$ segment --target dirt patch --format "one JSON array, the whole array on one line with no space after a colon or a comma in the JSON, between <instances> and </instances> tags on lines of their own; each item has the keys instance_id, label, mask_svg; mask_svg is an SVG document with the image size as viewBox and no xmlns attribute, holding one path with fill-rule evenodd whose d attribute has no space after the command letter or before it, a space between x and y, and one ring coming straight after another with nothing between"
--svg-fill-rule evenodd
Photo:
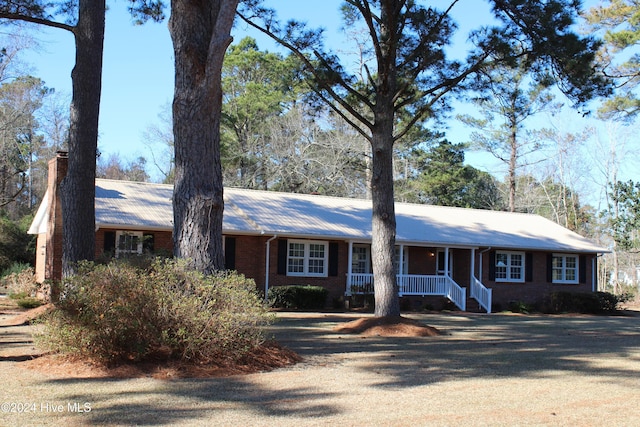
<instances>
[{"instance_id":1,"label":"dirt patch","mask_svg":"<svg viewBox=\"0 0 640 427\"><path fill-rule=\"evenodd\" d=\"M357 319L334 327L334 331L343 333L356 334L363 336L402 337L426 337L442 335L442 332L433 327L425 325L418 321L400 316L388 316L384 317L370 317Z\"/></svg>"},{"instance_id":2,"label":"dirt patch","mask_svg":"<svg viewBox=\"0 0 640 427\"><path fill-rule=\"evenodd\" d=\"M7 319L0 321L0 326L16 326L25 325L49 311L53 309L53 304L46 304L35 308L23 311L16 313L4 313L6 314L10 314Z\"/></svg>"}]
</instances>

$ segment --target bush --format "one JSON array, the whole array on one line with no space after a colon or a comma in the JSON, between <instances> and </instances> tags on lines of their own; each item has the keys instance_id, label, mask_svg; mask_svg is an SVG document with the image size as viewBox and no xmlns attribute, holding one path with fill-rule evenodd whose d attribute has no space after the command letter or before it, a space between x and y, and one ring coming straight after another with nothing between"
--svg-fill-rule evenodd
<instances>
[{"instance_id":1,"label":"bush","mask_svg":"<svg viewBox=\"0 0 640 427\"><path fill-rule=\"evenodd\" d=\"M275 308L294 309L320 309L324 308L326 299L328 295L328 291L322 287L316 286L290 285L292 286L278 286L269 289L268 294L268 305Z\"/></svg>"},{"instance_id":2,"label":"bush","mask_svg":"<svg viewBox=\"0 0 640 427\"><path fill-rule=\"evenodd\" d=\"M19 294L23 294L26 296L36 296L41 289L41 285L36 282L34 269L27 264L14 263L9 269L4 272L7 274L0 278L0 289L5 293L9 295Z\"/></svg>"},{"instance_id":3,"label":"bush","mask_svg":"<svg viewBox=\"0 0 640 427\"><path fill-rule=\"evenodd\" d=\"M509 303L509 311L516 313L528 314L534 311L534 310L533 306L522 301L512 301L510 302Z\"/></svg>"},{"instance_id":4,"label":"bush","mask_svg":"<svg viewBox=\"0 0 640 427\"><path fill-rule=\"evenodd\" d=\"M19 307L26 309L30 309L38 307L42 305L43 301L37 298L31 297L22 297L24 298L17 299L16 302Z\"/></svg>"},{"instance_id":5,"label":"bush","mask_svg":"<svg viewBox=\"0 0 640 427\"><path fill-rule=\"evenodd\" d=\"M594 314L613 313L619 309L619 305L623 300L616 295L606 292L584 293L577 293L562 291L550 293L549 300L545 302L543 310L548 313L558 313L571 312L587 314Z\"/></svg>"},{"instance_id":6,"label":"bush","mask_svg":"<svg viewBox=\"0 0 640 427\"><path fill-rule=\"evenodd\" d=\"M117 261L107 265L84 263L79 266L77 275L65 281L61 291L61 298L54 311L44 319L44 330L36 337L40 343L52 350L94 360L106 364L162 358L170 358L199 363L211 363L217 361L237 360L264 341L262 327L272 319L256 294L254 282L236 274L205 275L188 269L185 262L158 259L145 269Z\"/></svg>"}]
</instances>

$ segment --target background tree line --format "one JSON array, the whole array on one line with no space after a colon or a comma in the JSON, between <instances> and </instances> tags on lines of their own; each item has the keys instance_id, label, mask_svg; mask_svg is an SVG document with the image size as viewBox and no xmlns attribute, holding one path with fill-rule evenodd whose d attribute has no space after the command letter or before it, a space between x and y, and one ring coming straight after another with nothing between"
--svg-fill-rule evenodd
<instances>
[{"instance_id":1,"label":"background tree line","mask_svg":"<svg viewBox=\"0 0 640 427\"><path fill-rule=\"evenodd\" d=\"M589 131L569 135L558 128L530 129L530 117L539 114L551 114L557 103L549 87L534 81L520 63L500 64L485 69L478 82L485 76L490 83L488 92L472 86L468 101L477 106L483 118L471 114L460 118L460 125L469 125L476 129L468 141L448 141L446 133L426 132L422 129L407 133L393 149L393 160L396 200L431 204L538 213L616 249L612 268L602 276L616 278L625 267L636 265L633 231L635 216L624 213L638 195L618 182L616 171L622 161L620 146L613 140L601 158L604 180L606 206L593 206L586 202L581 183L589 176L579 169L581 156L585 155L584 143ZM367 141L345 121L345 117L324 105L311 101L314 95L303 72L303 65L295 56L261 51L254 39L245 38L230 46L222 70L223 98L221 126L222 164L225 185L257 189L325 194L349 197L371 197L372 153ZM69 118L54 91L19 66L19 51L26 48L22 38L3 40L0 73L1 134L0 201L4 223L25 223L44 193L46 162L56 150L65 149L68 140ZM590 11L584 19L595 30L602 31L606 42L600 52L601 72L616 79L621 89L604 103L601 113L606 118L623 117L630 122L638 110L634 88L638 73L637 57L617 62L618 53L636 46L634 21L627 18L638 12L635 2L614 1ZM95 176L113 179L147 180L159 170L165 182L172 182L174 175L173 156L164 153L173 142L169 123L162 123L149 130L150 159L99 158ZM508 166L504 178L493 171L480 171L464 161L469 150L486 150ZM625 266L619 260L628 259Z\"/></svg>"}]
</instances>

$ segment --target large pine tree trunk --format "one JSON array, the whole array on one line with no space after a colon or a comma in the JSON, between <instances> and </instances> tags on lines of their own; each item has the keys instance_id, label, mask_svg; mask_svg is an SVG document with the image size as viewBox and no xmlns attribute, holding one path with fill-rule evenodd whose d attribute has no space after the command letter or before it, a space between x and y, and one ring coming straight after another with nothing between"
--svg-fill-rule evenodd
<instances>
[{"instance_id":1,"label":"large pine tree trunk","mask_svg":"<svg viewBox=\"0 0 640 427\"><path fill-rule=\"evenodd\" d=\"M374 277L375 316L380 317L400 316L399 296L394 263L395 255L396 224L393 173L394 119L394 97L396 93L397 66L396 62L397 40L393 35L394 29L398 27L399 5L391 0L381 2L381 21L385 23L380 29L380 44L376 50L378 57L378 72L375 104L374 109L374 124L371 129L372 163L371 189L372 201L372 262Z\"/></svg>"},{"instance_id":2,"label":"large pine tree trunk","mask_svg":"<svg viewBox=\"0 0 640 427\"><path fill-rule=\"evenodd\" d=\"M78 23L74 30L76 49L76 61L72 74L72 98L70 116L68 172L61 184L61 192L63 219L63 276L74 274L76 262L83 260L93 260L95 256L95 183L99 109L101 93L101 82L106 0L80 0L78 6Z\"/></svg>"},{"instance_id":3,"label":"large pine tree trunk","mask_svg":"<svg viewBox=\"0 0 640 427\"><path fill-rule=\"evenodd\" d=\"M398 291L394 262L395 258L395 248L396 226L392 158L393 144L383 135L374 134L372 141L373 156L371 185L372 189L372 246L371 251L373 271L375 279L374 289L375 305L375 316L381 317L386 316L400 316L400 311Z\"/></svg>"},{"instance_id":4,"label":"large pine tree trunk","mask_svg":"<svg viewBox=\"0 0 640 427\"><path fill-rule=\"evenodd\" d=\"M196 269L208 273L224 268L222 245L223 187L220 155L220 116L222 104L221 71L225 52L231 41L230 31L234 18L238 0L172 0L171 5L171 15L169 26L174 48L175 60L175 88L173 106L173 116L175 163L175 178L173 202L174 218L174 253L176 257L188 259Z\"/></svg>"}]
</instances>

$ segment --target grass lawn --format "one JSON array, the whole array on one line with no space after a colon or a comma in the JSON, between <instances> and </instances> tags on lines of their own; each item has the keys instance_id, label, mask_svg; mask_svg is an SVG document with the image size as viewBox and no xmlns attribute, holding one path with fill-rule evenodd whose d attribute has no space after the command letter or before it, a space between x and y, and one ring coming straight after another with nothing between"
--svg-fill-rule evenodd
<instances>
[{"instance_id":1,"label":"grass lawn","mask_svg":"<svg viewBox=\"0 0 640 427\"><path fill-rule=\"evenodd\" d=\"M4 346L0 348L0 401L35 405L35 410L0 413L0 425L156 425L303 426L492 425L565 425L569 426L640 425L640 316L566 316L446 313L442 314L406 314L445 333L439 336L400 338L352 335L335 332L333 327L356 319L361 314L278 313L278 321L269 331L277 340L303 357L302 363L269 372L223 378L193 379L155 379L72 378L30 369L29 363L1 357ZM29 331L0 327L0 339L19 340Z\"/></svg>"}]
</instances>

